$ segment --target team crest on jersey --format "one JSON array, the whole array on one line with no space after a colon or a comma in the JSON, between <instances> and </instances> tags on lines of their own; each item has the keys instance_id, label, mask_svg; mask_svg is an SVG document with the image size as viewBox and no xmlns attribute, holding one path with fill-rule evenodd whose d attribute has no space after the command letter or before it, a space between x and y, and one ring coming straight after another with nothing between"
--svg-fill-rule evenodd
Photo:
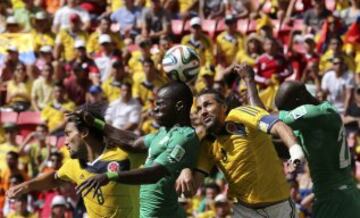
<instances>
[{"instance_id":1,"label":"team crest on jersey","mask_svg":"<svg viewBox=\"0 0 360 218\"><path fill-rule=\"evenodd\" d=\"M233 122L227 122L225 125L225 127L228 133L236 135L245 136L247 135L245 128L246 127L242 124L238 124Z\"/></svg>"},{"instance_id":2,"label":"team crest on jersey","mask_svg":"<svg viewBox=\"0 0 360 218\"><path fill-rule=\"evenodd\" d=\"M118 172L120 167L119 168L119 163L115 161L110 162L107 166L108 173L109 172Z\"/></svg>"}]
</instances>

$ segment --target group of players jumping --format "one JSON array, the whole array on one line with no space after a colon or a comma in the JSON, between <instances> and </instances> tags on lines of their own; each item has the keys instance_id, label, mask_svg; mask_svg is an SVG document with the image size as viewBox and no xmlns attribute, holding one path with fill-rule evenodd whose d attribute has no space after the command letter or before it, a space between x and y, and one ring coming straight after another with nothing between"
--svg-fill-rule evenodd
<instances>
[{"instance_id":1,"label":"group of players jumping","mask_svg":"<svg viewBox=\"0 0 360 218\"><path fill-rule=\"evenodd\" d=\"M290 198L289 187L284 174L282 162L277 155L271 136L278 136L289 149L290 163L295 170L306 160L308 162L314 186L315 201L313 207L313 213L315 218L360 218L360 193L351 174L349 149L346 144L344 128L341 118L334 107L328 102L320 102L310 94L302 83L292 81L284 82L280 87L274 102L279 110L278 114L269 114L265 109L258 95L252 68L243 64L234 66L233 70L244 80L248 88L249 106L242 106L228 111L223 95L215 90L205 90L197 95L195 103L197 114L206 130L207 135L200 140L191 124L190 113L193 102L193 96L189 87L183 82L171 82L159 89L157 93L153 113L154 120L161 126L157 132L140 137L131 132L116 129L103 121L102 108L98 105L85 105L76 112L69 114L65 130L65 144L69 151L71 159L67 160L57 172L44 174L38 177L11 188L6 195L11 199L33 191L41 191L57 187L67 182L76 183L76 192L82 196L89 217L152 218L186 218L186 213L178 202L179 193L189 196L193 195L214 166L218 167L224 174L229 186L229 197L234 200L233 217L256 218L260 217L281 218L298 217L294 204ZM147 156L144 166L140 167L139 158L143 154Z\"/></svg>"}]
</instances>

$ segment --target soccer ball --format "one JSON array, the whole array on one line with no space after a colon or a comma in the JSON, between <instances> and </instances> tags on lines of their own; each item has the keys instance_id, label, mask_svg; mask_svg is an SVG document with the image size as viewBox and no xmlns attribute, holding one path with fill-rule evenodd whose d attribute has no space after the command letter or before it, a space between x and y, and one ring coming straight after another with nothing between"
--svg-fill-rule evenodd
<instances>
[{"instance_id":1,"label":"soccer ball","mask_svg":"<svg viewBox=\"0 0 360 218\"><path fill-rule=\"evenodd\" d=\"M176 45L168 50L165 54L162 60L162 65L165 72L170 79L185 82L189 82L194 80L199 72L200 66L200 59L198 55L194 49L188 46L182 45Z\"/></svg>"}]
</instances>

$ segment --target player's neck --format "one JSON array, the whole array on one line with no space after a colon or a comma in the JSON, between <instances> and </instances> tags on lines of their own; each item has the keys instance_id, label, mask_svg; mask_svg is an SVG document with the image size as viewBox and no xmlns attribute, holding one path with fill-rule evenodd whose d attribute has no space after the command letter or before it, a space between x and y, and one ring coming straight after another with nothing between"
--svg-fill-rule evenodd
<instances>
[{"instance_id":1,"label":"player's neck","mask_svg":"<svg viewBox=\"0 0 360 218\"><path fill-rule=\"evenodd\" d=\"M88 162L92 162L94 161L102 155L105 149L105 147L103 143L96 140L97 141L92 142L91 144L87 144L88 148L88 156L87 158Z\"/></svg>"}]
</instances>

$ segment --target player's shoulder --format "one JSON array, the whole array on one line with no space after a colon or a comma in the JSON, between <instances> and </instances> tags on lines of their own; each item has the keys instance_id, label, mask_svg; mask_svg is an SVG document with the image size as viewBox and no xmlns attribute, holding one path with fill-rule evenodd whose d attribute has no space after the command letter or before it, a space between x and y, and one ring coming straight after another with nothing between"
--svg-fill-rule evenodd
<instances>
[{"instance_id":1,"label":"player's shoulder","mask_svg":"<svg viewBox=\"0 0 360 218\"><path fill-rule=\"evenodd\" d=\"M180 127L176 127L174 131L175 133L183 136L186 137L190 138L197 137L196 132L194 128L190 126L178 126Z\"/></svg>"},{"instance_id":2,"label":"player's shoulder","mask_svg":"<svg viewBox=\"0 0 360 218\"><path fill-rule=\"evenodd\" d=\"M260 113L263 114L263 113L268 114L265 110L259 107L253 106L241 106L233 109L229 112L228 117L229 117L235 116L236 117L244 115L249 115L256 116L260 114Z\"/></svg>"}]
</instances>

